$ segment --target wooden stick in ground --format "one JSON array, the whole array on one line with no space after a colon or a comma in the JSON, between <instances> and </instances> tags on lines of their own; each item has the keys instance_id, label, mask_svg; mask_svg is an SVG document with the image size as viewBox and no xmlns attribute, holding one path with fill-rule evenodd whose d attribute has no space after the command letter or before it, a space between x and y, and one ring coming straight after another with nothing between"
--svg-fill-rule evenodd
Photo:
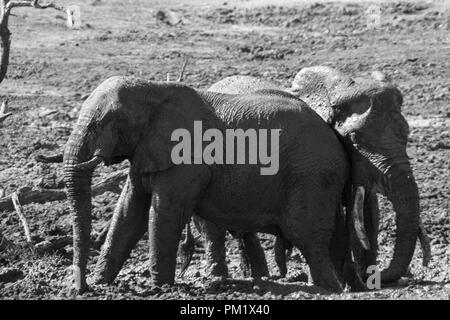
<instances>
[{"instance_id":1,"label":"wooden stick in ground","mask_svg":"<svg viewBox=\"0 0 450 320\"><path fill-rule=\"evenodd\" d=\"M177 80L177 82L182 82L184 79L184 73L189 59L188 58L187 56L184 60L179 76Z\"/></svg>"},{"instance_id":2,"label":"wooden stick in ground","mask_svg":"<svg viewBox=\"0 0 450 320\"><path fill-rule=\"evenodd\" d=\"M11 199L15 208L15 210L20 219L24 229L27 243L33 246L32 242L31 235L27 221L23 213L22 207L19 201L18 195L15 191L11 196Z\"/></svg>"}]
</instances>

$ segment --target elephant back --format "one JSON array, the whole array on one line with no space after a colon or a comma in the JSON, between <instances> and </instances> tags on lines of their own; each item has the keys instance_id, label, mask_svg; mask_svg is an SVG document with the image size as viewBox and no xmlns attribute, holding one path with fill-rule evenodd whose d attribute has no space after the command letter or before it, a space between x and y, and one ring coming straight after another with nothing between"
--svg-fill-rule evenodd
<instances>
[{"instance_id":1,"label":"elephant back","mask_svg":"<svg viewBox=\"0 0 450 320\"><path fill-rule=\"evenodd\" d=\"M281 85L274 82L265 80L250 76L240 75L235 75L223 79L217 82L210 87L207 91L228 94L239 94L251 92L258 90L264 89L268 89L283 90Z\"/></svg>"}]
</instances>

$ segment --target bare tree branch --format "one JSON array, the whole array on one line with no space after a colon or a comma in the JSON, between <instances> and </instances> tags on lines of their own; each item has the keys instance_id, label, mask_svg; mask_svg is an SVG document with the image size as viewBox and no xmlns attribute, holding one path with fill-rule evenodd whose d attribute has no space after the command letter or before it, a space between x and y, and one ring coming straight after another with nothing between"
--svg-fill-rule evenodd
<instances>
[{"instance_id":1,"label":"bare tree branch","mask_svg":"<svg viewBox=\"0 0 450 320\"><path fill-rule=\"evenodd\" d=\"M10 39L11 33L8 28L8 22L11 11L13 8L22 7L30 7L38 9L46 9L51 8L60 11L66 12L66 8L53 2L41 4L39 0L19 1L1 0L0 3L0 47L1 51L0 58L0 83L3 81L7 73L7 69L9 64L10 46L11 42Z\"/></svg>"},{"instance_id":2,"label":"bare tree branch","mask_svg":"<svg viewBox=\"0 0 450 320\"><path fill-rule=\"evenodd\" d=\"M40 0L25 1L27 0L23 1L11 1L7 2L6 6L6 10L11 10L12 8L19 7L32 7L38 9L46 9L51 8L60 11L66 11L65 7L58 5L54 2L50 2L45 4L40 4Z\"/></svg>"},{"instance_id":3,"label":"bare tree branch","mask_svg":"<svg viewBox=\"0 0 450 320\"><path fill-rule=\"evenodd\" d=\"M63 154L61 153L53 155L46 155L40 154L42 155L37 155L35 159L36 159L37 162L48 163L62 163L63 161Z\"/></svg>"},{"instance_id":4,"label":"bare tree branch","mask_svg":"<svg viewBox=\"0 0 450 320\"><path fill-rule=\"evenodd\" d=\"M21 204L24 205L32 203L45 203L55 201L61 201L67 198L65 190L55 189L44 189L38 188L24 187L17 190L17 196ZM116 193L120 193L121 189L119 188L120 183L124 182L128 174L128 169L119 171L107 177L92 187L92 194L94 197L102 194L108 191ZM0 211L11 211L15 209L14 204L10 197L5 197L0 199Z\"/></svg>"},{"instance_id":5,"label":"bare tree branch","mask_svg":"<svg viewBox=\"0 0 450 320\"><path fill-rule=\"evenodd\" d=\"M73 241L71 236L58 236L54 237L51 237L39 243L38 243L34 246L37 254L43 254L49 252L55 251L64 247L67 245L72 244Z\"/></svg>"}]
</instances>

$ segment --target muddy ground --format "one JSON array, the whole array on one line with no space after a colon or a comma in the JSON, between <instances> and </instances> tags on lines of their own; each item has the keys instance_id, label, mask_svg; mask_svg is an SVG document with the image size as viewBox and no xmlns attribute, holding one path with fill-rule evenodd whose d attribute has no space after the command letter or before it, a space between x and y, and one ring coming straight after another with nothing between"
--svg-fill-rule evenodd
<instances>
[{"instance_id":1,"label":"muddy ground","mask_svg":"<svg viewBox=\"0 0 450 320\"><path fill-rule=\"evenodd\" d=\"M297 252L290 258L288 279L267 279L257 284L242 277L236 241L230 237L226 252L230 274L236 280L223 284L212 283L205 278L205 265L200 247L184 278L177 280L177 286L160 289L150 287L147 268L147 245L145 239L140 242L117 279L112 286L92 286L93 290L78 298L87 299L218 299L450 299L450 219L449 214L450 178L450 1L378 3L382 12L380 23L373 28L367 28L367 9L370 3L313 3L309 1L282 1L280 5L269 5L270 1L192 1L189 5L179 1L145 1L91 0L78 3L81 7L82 29L72 30L67 28L62 14L55 11L18 8L10 19L12 38L11 59L7 78L0 86L1 101L7 98L13 115L0 126L0 187L8 195L25 185L54 187L61 177L61 165L37 163L34 157L41 153L57 153L67 140L82 102L92 90L106 78L113 75L132 75L155 80L165 80L168 73L175 80L185 55L189 57L185 83L197 88L205 88L228 75L245 74L274 80L287 87L301 67L322 64L336 67L352 75L365 76L375 69L382 70L398 85L404 95L403 111L411 126L408 151L419 187L425 226L431 237L433 258L428 268L421 267L421 251L417 248L411 267L411 276L395 286L365 293L330 294L305 282L302 273L306 268ZM7 281L0 281L0 299L50 299L73 298L67 287L70 271L72 249L70 245L44 256L32 254L26 246L24 232L17 215L12 211L2 211L0 215L0 231L8 242L0 247L0 273L13 272ZM24 209L35 243L51 237L71 235L71 227L67 201L25 205ZM379 238L380 248L380 266L384 266L392 253L394 228L393 212L384 200L380 198L382 220ZM117 194L107 193L94 199L94 233L110 218ZM178 25L172 26L156 19L157 9L171 9L183 20ZM272 272L276 275L271 236L261 235ZM127 164L104 168L96 171L95 182ZM90 265L91 270L98 256L98 251L92 250Z\"/></svg>"}]
</instances>

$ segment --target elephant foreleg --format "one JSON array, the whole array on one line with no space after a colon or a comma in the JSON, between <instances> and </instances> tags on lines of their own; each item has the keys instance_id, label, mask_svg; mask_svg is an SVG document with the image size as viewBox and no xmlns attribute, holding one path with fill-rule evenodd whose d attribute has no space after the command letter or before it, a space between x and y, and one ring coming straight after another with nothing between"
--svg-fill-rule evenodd
<instances>
[{"instance_id":1,"label":"elephant foreleg","mask_svg":"<svg viewBox=\"0 0 450 320\"><path fill-rule=\"evenodd\" d=\"M150 196L142 187L139 183L135 183L128 177L116 206L108 233L107 233L105 242L102 248L100 256L96 266L95 279L96 283L112 283L120 270L123 264L129 256L131 251L142 237L146 230L148 223L148 212L150 205Z\"/></svg>"},{"instance_id":2,"label":"elephant foreleg","mask_svg":"<svg viewBox=\"0 0 450 320\"><path fill-rule=\"evenodd\" d=\"M293 194L289 202L289 209L283 218L282 232L284 237L291 243L300 249L309 267L311 276L314 284L335 292L343 292L343 286L335 267L336 261L341 260L336 258L329 250L333 247L332 238L335 231L335 218L338 207L334 204L338 201L333 201L333 197L325 193L322 195L313 195L316 197L302 194ZM303 200L301 207L297 199L312 199L309 203ZM311 217L314 219L307 222L298 217ZM316 199L330 199L327 201L313 201Z\"/></svg>"},{"instance_id":3,"label":"elephant foreleg","mask_svg":"<svg viewBox=\"0 0 450 320\"><path fill-rule=\"evenodd\" d=\"M150 272L152 281L154 285L160 286L164 284L173 284L175 275L177 252L182 230L186 222L185 212L183 206L170 203L164 196L154 195L152 198L152 204L150 209L149 230L150 258Z\"/></svg>"}]
</instances>

